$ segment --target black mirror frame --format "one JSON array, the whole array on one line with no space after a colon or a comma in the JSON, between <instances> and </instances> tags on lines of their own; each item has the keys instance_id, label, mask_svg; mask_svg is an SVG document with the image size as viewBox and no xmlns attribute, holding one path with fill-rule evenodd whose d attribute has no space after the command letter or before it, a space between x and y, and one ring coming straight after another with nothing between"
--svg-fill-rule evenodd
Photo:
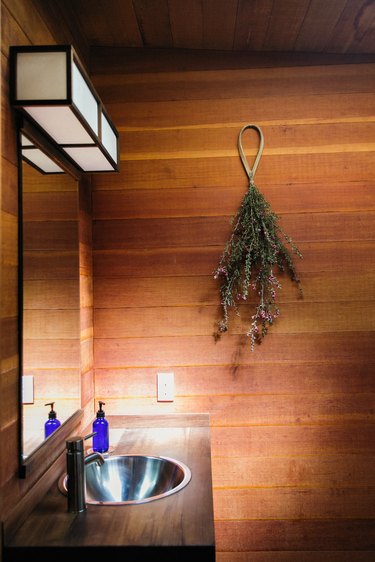
<instances>
[{"instance_id":1,"label":"black mirror frame","mask_svg":"<svg viewBox=\"0 0 375 562\"><path fill-rule=\"evenodd\" d=\"M83 410L79 409L58 428L47 440L42 443L24 460L23 455L23 428L22 395L23 353L23 246L22 172L21 133L23 133L39 148L77 181L81 179L82 175L58 149L43 136L37 128L22 116L17 115L17 131L18 183L18 355L19 359L18 370L18 453L19 478L25 478L32 473L40 465L45 455L45 447L48 446L50 455L55 453L56 457L63 452L66 439L77 425L83 418Z\"/></svg>"}]
</instances>

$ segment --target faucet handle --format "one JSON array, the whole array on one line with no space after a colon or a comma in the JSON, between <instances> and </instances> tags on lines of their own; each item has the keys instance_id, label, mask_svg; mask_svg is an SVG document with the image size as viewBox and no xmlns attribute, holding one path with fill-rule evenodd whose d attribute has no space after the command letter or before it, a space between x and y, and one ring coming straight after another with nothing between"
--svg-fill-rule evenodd
<instances>
[{"instance_id":1,"label":"faucet handle","mask_svg":"<svg viewBox=\"0 0 375 562\"><path fill-rule=\"evenodd\" d=\"M86 440L95 435L96 435L96 431L85 436L79 435L73 436L69 438L66 442L67 449L68 453L84 452L84 440Z\"/></svg>"},{"instance_id":2,"label":"faucet handle","mask_svg":"<svg viewBox=\"0 0 375 562\"><path fill-rule=\"evenodd\" d=\"M83 436L83 440L86 440L96 435L97 433L98 432L93 432L89 434L84 437Z\"/></svg>"}]
</instances>

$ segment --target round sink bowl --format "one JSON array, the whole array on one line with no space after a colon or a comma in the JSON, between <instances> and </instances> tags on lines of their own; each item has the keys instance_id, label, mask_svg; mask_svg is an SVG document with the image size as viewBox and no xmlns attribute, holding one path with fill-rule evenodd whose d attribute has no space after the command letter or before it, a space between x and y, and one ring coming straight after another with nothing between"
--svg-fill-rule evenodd
<instances>
[{"instance_id":1,"label":"round sink bowl","mask_svg":"<svg viewBox=\"0 0 375 562\"><path fill-rule=\"evenodd\" d=\"M162 457L139 455L119 455L105 457L104 465L100 466L96 463L92 463L86 466L86 500L87 504L104 505L118 505L143 503L161 499L177 492L186 486L191 478L191 472L189 468L179 461L166 457ZM59 480L59 488L63 493L67 493L67 474Z\"/></svg>"}]
</instances>

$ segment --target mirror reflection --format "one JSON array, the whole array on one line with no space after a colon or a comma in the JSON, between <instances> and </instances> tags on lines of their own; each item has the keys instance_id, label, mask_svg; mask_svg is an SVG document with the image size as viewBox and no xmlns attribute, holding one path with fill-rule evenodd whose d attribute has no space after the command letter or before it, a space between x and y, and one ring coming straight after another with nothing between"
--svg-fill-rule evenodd
<instances>
[{"instance_id":1,"label":"mirror reflection","mask_svg":"<svg viewBox=\"0 0 375 562\"><path fill-rule=\"evenodd\" d=\"M22 136L22 147L22 263L22 420L22 456L24 460L45 441L47 435L58 426L56 420L63 424L80 406L80 375L79 273L78 182L60 168L49 174L43 174L37 167L38 149L28 145L27 138ZM49 415L52 403L56 417Z\"/></svg>"}]
</instances>

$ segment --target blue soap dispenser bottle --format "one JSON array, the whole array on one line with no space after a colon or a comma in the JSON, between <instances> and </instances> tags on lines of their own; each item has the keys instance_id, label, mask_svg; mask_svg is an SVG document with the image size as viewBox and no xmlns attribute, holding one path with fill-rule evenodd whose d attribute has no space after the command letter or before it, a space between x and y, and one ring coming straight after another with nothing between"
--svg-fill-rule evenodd
<instances>
[{"instance_id":1,"label":"blue soap dispenser bottle","mask_svg":"<svg viewBox=\"0 0 375 562\"><path fill-rule=\"evenodd\" d=\"M45 439L51 435L59 426L60 428L61 423L57 418L56 412L54 410L54 402L51 402L44 405L52 407L48 415L48 419L45 423L44 425L44 429Z\"/></svg>"},{"instance_id":2,"label":"blue soap dispenser bottle","mask_svg":"<svg viewBox=\"0 0 375 562\"><path fill-rule=\"evenodd\" d=\"M108 451L109 447L109 426L108 422L105 418L105 413L101 407L106 404L99 400L99 409L96 414L96 418L93 423L92 430L96 433L93 437L93 451L95 452L104 453Z\"/></svg>"}]
</instances>

